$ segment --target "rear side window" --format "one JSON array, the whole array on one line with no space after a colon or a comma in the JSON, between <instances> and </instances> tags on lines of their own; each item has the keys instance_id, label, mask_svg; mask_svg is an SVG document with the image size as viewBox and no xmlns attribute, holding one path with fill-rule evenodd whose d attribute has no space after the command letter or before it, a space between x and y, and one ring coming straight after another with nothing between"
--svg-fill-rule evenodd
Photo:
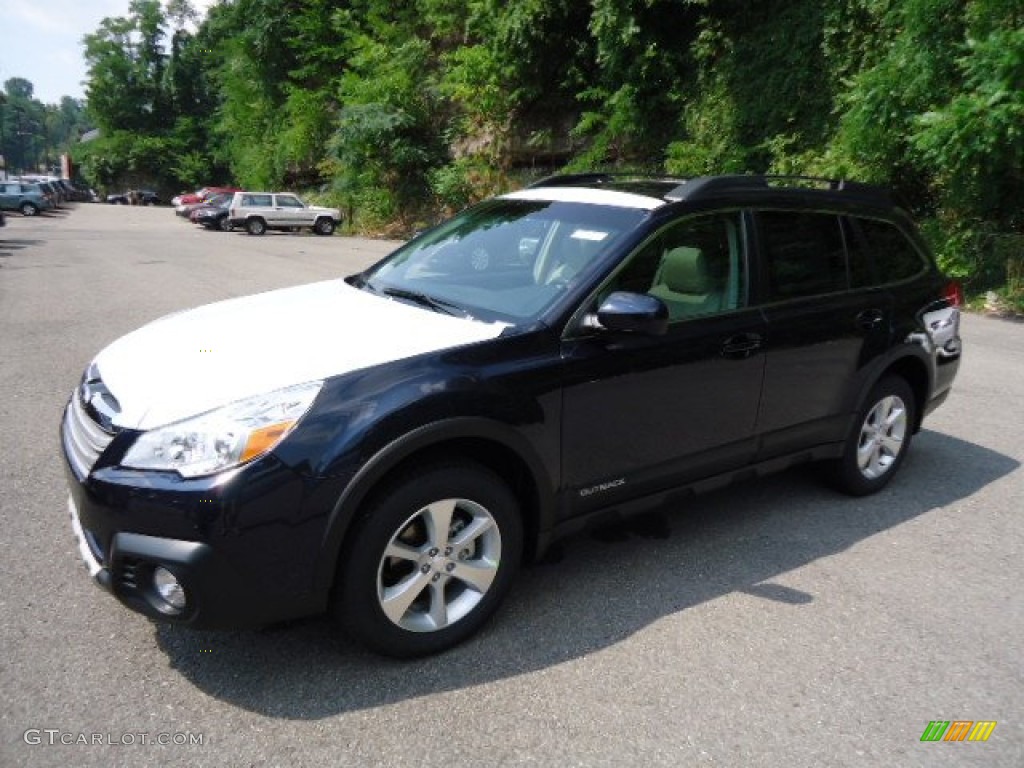
<instances>
[{"instance_id":1,"label":"rear side window","mask_svg":"<svg viewBox=\"0 0 1024 768\"><path fill-rule=\"evenodd\" d=\"M881 284L903 280L918 274L925 268L926 264L923 256L897 227L888 222L876 220L861 219L857 221L864 236L873 263L875 284Z\"/></svg>"},{"instance_id":2,"label":"rear side window","mask_svg":"<svg viewBox=\"0 0 1024 768\"><path fill-rule=\"evenodd\" d=\"M770 302L831 293L847 290L849 285L845 247L839 216L831 214L797 211L760 211L758 215L762 247L766 259Z\"/></svg>"},{"instance_id":3,"label":"rear side window","mask_svg":"<svg viewBox=\"0 0 1024 768\"><path fill-rule=\"evenodd\" d=\"M243 196L242 203L243 206L259 207L270 207L272 204L272 196L268 194L253 194Z\"/></svg>"}]
</instances>

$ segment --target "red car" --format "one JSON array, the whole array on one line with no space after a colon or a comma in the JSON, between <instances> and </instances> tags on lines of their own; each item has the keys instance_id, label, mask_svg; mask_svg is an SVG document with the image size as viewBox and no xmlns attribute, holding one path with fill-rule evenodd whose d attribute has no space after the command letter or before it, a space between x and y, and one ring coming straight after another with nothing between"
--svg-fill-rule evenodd
<instances>
[{"instance_id":1,"label":"red car","mask_svg":"<svg viewBox=\"0 0 1024 768\"><path fill-rule=\"evenodd\" d=\"M193 193L184 194L172 199L172 203L175 207L175 211L177 215L188 218L192 210L197 206L206 202L215 195L226 193L233 193L241 189L233 187L204 187Z\"/></svg>"}]
</instances>

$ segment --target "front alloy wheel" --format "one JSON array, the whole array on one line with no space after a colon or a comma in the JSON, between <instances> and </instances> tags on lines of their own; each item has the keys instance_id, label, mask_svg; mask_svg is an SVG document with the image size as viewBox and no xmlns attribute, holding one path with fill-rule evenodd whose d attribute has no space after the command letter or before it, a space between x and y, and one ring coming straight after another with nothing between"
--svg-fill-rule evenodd
<instances>
[{"instance_id":1,"label":"front alloy wheel","mask_svg":"<svg viewBox=\"0 0 1024 768\"><path fill-rule=\"evenodd\" d=\"M502 480L482 466L461 464L436 466L419 473L408 475L375 503L352 535L339 563L339 588L338 615L346 629L372 650L398 657L413 657L437 652L452 646L474 633L495 610L509 588L522 551L522 528L516 501Z\"/></svg>"},{"instance_id":2,"label":"front alloy wheel","mask_svg":"<svg viewBox=\"0 0 1024 768\"><path fill-rule=\"evenodd\" d=\"M471 500L450 498L436 501L415 512L395 533L385 550L379 565L377 579L377 596L380 607L388 618L399 627L414 632L431 632L445 629L466 616L484 599L495 579L501 560L501 535L495 520L486 508Z\"/></svg>"},{"instance_id":3,"label":"front alloy wheel","mask_svg":"<svg viewBox=\"0 0 1024 768\"><path fill-rule=\"evenodd\" d=\"M333 234L335 227L334 219L322 217L317 219L314 225L313 230L317 235L326 236Z\"/></svg>"},{"instance_id":4,"label":"front alloy wheel","mask_svg":"<svg viewBox=\"0 0 1024 768\"><path fill-rule=\"evenodd\" d=\"M876 385L868 397L857 419L858 428L848 437L843 456L833 464L833 479L839 489L852 495L866 495L878 491L890 481L906 456L912 438L916 404L913 393L904 379L897 376L887 376Z\"/></svg>"}]
</instances>

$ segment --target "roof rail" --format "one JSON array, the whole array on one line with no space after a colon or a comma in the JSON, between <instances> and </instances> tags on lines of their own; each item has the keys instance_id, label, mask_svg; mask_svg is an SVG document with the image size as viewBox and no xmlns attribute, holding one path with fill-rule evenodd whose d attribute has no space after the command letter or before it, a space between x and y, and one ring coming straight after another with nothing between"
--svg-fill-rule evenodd
<instances>
[{"instance_id":1,"label":"roof rail","mask_svg":"<svg viewBox=\"0 0 1024 768\"><path fill-rule=\"evenodd\" d=\"M685 181L666 196L670 200L694 200L731 192L776 189L799 190L825 190L842 193L846 196L855 197L889 206L894 202L891 192L884 187L846 180L809 176L785 175L737 175L698 177Z\"/></svg>"},{"instance_id":2,"label":"roof rail","mask_svg":"<svg viewBox=\"0 0 1024 768\"><path fill-rule=\"evenodd\" d=\"M616 178L616 174L597 172L590 172L588 173L556 174L542 179L529 185L527 188L550 187L568 186L598 183L606 183L612 181Z\"/></svg>"}]
</instances>

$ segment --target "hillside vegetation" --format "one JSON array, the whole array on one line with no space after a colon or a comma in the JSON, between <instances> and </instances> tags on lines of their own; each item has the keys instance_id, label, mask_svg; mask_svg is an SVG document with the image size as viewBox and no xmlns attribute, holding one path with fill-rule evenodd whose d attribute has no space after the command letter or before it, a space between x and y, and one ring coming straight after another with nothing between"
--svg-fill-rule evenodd
<instances>
[{"instance_id":1,"label":"hillside vegetation","mask_svg":"<svg viewBox=\"0 0 1024 768\"><path fill-rule=\"evenodd\" d=\"M923 221L945 268L983 288L998 284L1012 295L1019 268L1024 218L1024 0L430 0L221 0L198 25L188 1L133 0L128 17L106 20L86 41L90 75L87 105L103 136L87 148L82 165L94 183L107 186L131 177L178 189L227 180L252 188L290 187L319 190L349 212L349 221L360 228L414 227L539 174L565 169L641 170L684 175L730 172L764 172L849 177L892 185Z\"/></svg>"}]
</instances>

